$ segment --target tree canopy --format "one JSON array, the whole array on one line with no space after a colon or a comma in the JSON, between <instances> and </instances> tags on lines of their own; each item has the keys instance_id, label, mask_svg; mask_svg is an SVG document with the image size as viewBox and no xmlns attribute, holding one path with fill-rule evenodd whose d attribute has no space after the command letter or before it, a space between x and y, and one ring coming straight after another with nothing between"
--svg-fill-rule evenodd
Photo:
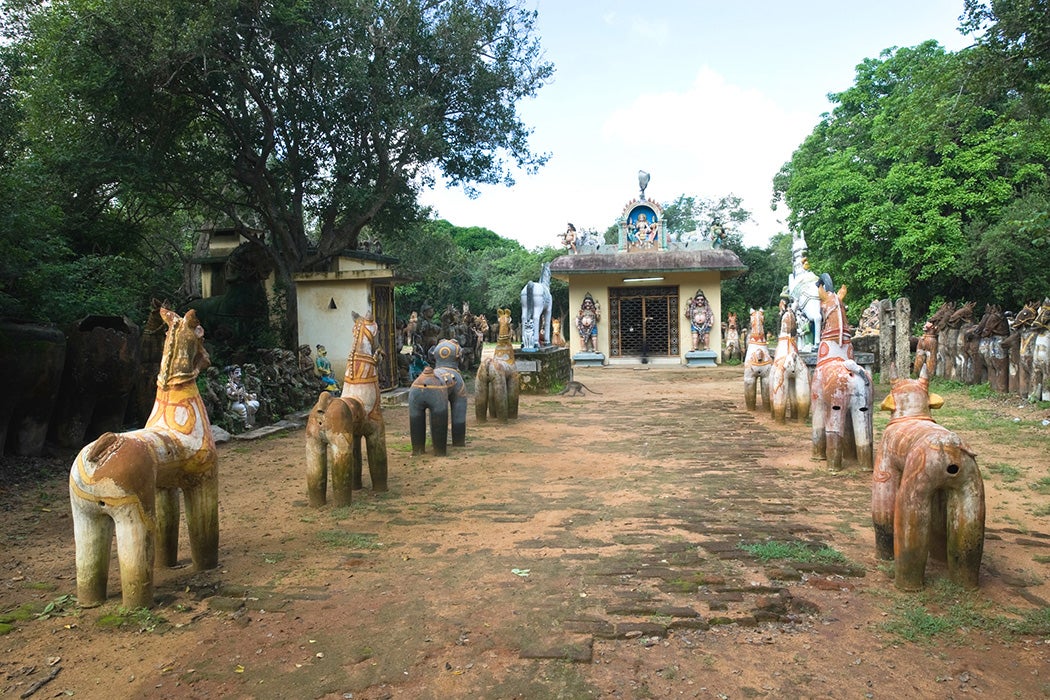
<instances>
[{"instance_id":1,"label":"tree canopy","mask_svg":"<svg viewBox=\"0 0 1050 700\"><path fill-rule=\"evenodd\" d=\"M453 184L510 182L513 167L535 170L546 158L529 149L529 130L516 113L519 101L534 94L553 74L534 35L535 14L511 0L376 0L278 0L264 4L227 0L204 3L182 0L62 0L33 6L8 25L13 85L22 94L27 137L46 172L61 175L70 200L61 204L95 217L115 211L191 211L203 221L229 222L270 250L280 283L292 291L291 273L316 266L355 245L366 226L379 232L396 229L417 218L415 194L440 174ZM294 292L289 292L289 325L294 328Z\"/></svg>"},{"instance_id":2,"label":"tree canopy","mask_svg":"<svg viewBox=\"0 0 1050 700\"><path fill-rule=\"evenodd\" d=\"M1016 108L1023 99L1016 85L976 83L974 68L987 59L987 48L980 45L953 55L931 41L915 47L890 50L859 65L854 86L831 97L836 106L817 126L775 178L775 194L790 207L789 227L805 233L815 271L831 271L836 284L847 283L853 300L907 296L921 313L937 299L977 299L1017 307L1030 297L1050 293L1050 247L1033 245L1040 237L1029 237L1007 221L1026 221L1031 233L1048 189L1047 165L1050 158L1050 122ZM1024 264L1029 284L1017 286L1017 265Z\"/></svg>"}]
</instances>

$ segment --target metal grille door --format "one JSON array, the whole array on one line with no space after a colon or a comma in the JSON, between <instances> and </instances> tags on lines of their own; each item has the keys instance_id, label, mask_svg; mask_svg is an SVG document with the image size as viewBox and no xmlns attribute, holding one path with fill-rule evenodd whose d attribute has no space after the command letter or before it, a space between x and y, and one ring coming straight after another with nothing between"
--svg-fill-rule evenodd
<instances>
[{"instance_id":1,"label":"metal grille door","mask_svg":"<svg viewBox=\"0 0 1050 700\"><path fill-rule=\"evenodd\" d=\"M612 310L610 346L610 356L677 356L679 352L678 287L631 287L627 288L609 288Z\"/></svg>"}]
</instances>

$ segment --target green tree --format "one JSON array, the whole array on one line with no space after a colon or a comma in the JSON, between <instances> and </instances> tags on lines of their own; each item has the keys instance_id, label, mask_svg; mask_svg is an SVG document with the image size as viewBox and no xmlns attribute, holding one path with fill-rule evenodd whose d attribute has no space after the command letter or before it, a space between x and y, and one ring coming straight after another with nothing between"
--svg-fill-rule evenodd
<instances>
[{"instance_id":1,"label":"green tree","mask_svg":"<svg viewBox=\"0 0 1050 700\"><path fill-rule=\"evenodd\" d=\"M968 249L984 235L973 227L986 228L999 219L1005 206L1026 193L1046 191L1050 142L1046 125L1038 120L1017 118L1011 108L1018 98L1006 84L994 91L969 89L972 60L968 52L949 54L932 41L913 48L890 50L859 65L854 86L832 97L836 104L775 178L775 192L790 206L789 227L806 235L814 269L830 272L836 284L846 283L855 306L873 298L908 296L918 313L923 313L935 298L970 299L976 291L1006 287L964 260L973 259ZM1019 300L1011 297L987 300L1012 305Z\"/></svg>"},{"instance_id":2,"label":"green tree","mask_svg":"<svg viewBox=\"0 0 1050 700\"><path fill-rule=\"evenodd\" d=\"M528 147L529 132L517 114L518 101L534 94L552 75L534 35L534 14L511 0L375 0L278 0L263 4L229 0L204 3L178 0L61 0L41 5L29 17L17 46L25 61L19 75L35 144L44 145L50 170L68 169L70 191L96 209L141 198L150 206L194 209L216 220L230 221L270 249L280 286L287 291L288 330L297 327L293 272L313 268L356 244L365 227L388 232L415 218L415 193L441 173L453 184L509 182L513 165L532 171L546 160Z\"/></svg>"}]
</instances>

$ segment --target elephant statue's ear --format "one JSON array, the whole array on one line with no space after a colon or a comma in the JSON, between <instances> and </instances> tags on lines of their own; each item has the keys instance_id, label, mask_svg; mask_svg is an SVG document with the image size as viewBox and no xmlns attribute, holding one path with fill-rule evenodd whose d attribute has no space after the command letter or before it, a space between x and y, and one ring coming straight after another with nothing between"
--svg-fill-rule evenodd
<instances>
[{"instance_id":1,"label":"elephant statue's ear","mask_svg":"<svg viewBox=\"0 0 1050 700\"><path fill-rule=\"evenodd\" d=\"M929 407L932 409L938 409L943 407L944 401L943 397L935 393L929 393Z\"/></svg>"},{"instance_id":2,"label":"elephant statue's ear","mask_svg":"<svg viewBox=\"0 0 1050 700\"><path fill-rule=\"evenodd\" d=\"M896 409L895 401L892 392L885 397L885 398L880 405L880 410L892 412Z\"/></svg>"}]
</instances>

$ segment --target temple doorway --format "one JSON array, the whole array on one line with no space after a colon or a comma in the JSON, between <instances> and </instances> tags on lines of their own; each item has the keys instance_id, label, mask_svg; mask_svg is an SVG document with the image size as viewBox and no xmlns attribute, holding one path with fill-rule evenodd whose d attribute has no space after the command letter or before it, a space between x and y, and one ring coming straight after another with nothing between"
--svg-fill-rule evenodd
<instances>
[{"instance_id":1,"label":"temple doorway","mask_svg":"<svg viewBox=\"0 0 1050 700\"><path fill-rule=\"evenodd\" d=\"M678 317L679 289L674 286L651 286L647 287L614 287L609 289L610 301L610 357L654 357L679 355L679 326Z\"/></svg>"}]
</instances>

